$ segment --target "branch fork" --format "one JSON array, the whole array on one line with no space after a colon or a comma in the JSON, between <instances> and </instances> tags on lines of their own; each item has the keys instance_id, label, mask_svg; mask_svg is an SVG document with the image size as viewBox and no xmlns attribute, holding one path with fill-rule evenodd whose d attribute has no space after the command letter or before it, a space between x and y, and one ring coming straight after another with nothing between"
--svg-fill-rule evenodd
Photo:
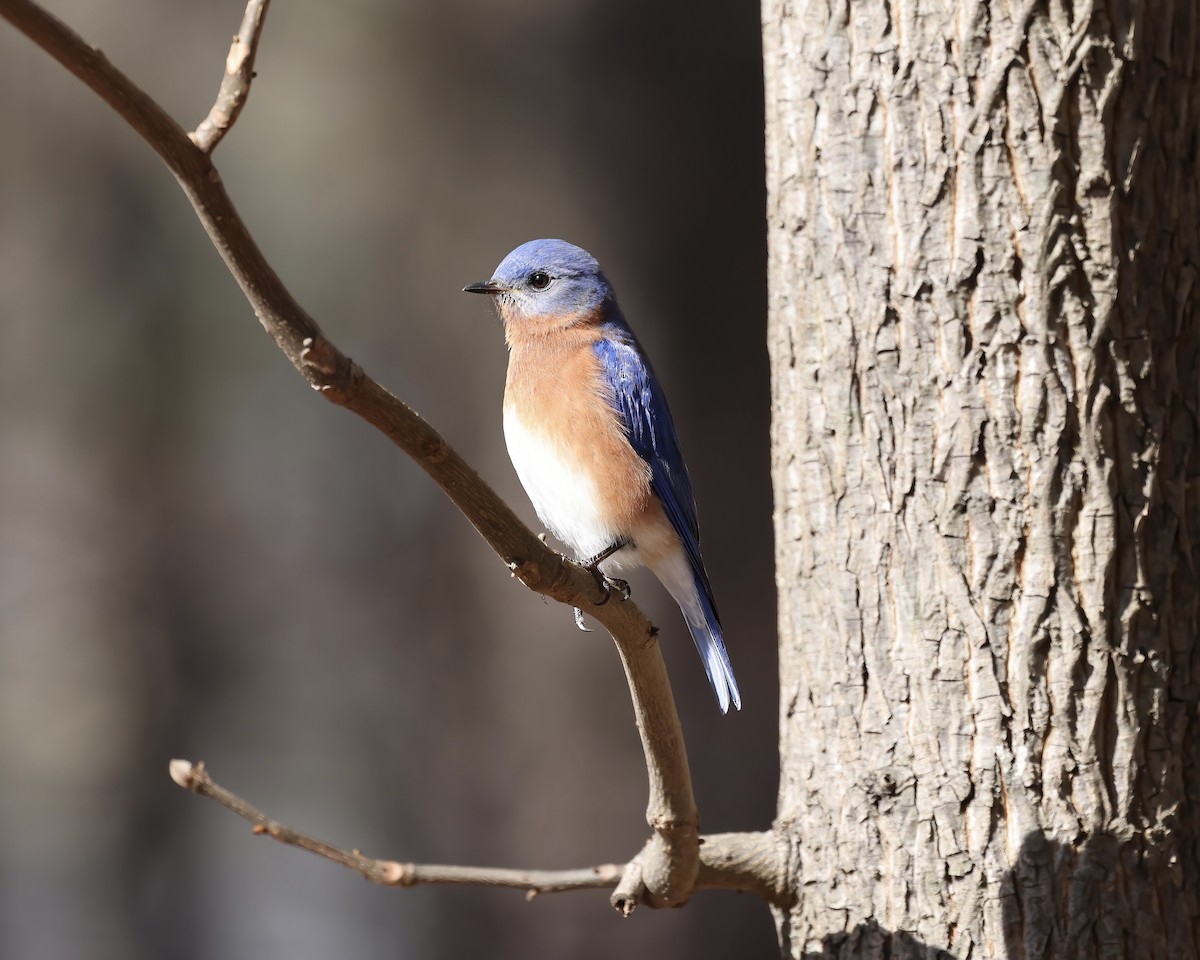
<instances>
[{"instance_id":1,"label":"branch fork","mask_svg":"<svg viewBox=\"0 0 1200 960\"><path fill-rule=\"evenodd\" d=\"M307 851L350 869L372 882L383 886L402 887L435 884L472 884L524 890L527 902L544 893L574 890L613 888L610 902L624 916L629 916L640 902L653 906L680 906L695 889L723 889L755 891L772 903L785 903L786 843L773 833L720 834L694 839L698 869L692 876L675 878L673 885L687 890L682 899L668 903L651 891L673 886L671 880L660 884L652 875L671 859L669 851L653 849L665 841L657 833L636 857L625 865L611 863L567 870L538 870L409 863L367 857L358 850L344 850L275 821L237 795L214 782L203 764L178 759L170 761L169 774L178 785L198 795L210 798L249 822L253 833Z\"/></svg>"}]
</instances>

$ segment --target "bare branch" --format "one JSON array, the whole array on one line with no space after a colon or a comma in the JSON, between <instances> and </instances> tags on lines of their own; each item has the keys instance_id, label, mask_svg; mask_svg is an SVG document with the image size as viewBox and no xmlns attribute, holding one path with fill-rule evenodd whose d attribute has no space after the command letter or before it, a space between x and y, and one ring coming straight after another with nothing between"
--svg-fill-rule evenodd
<instances>
[{"instance_id":1,"label":"bare branch","mask_svg":"<svg viewBox=\"0 0 1200 960\"><path fill-rule=\"evenodd\" d=\"M632 602L604 603L592 574L546 547L430 425L371 378L326 339L316 322L302 309L267 262L238 215L209 156L164 110L106 59L60 21L29 0L0 0L0 14L92 89L151 146L177 178L203 226L264 327L291 362L322 396L368 420L415 460L434 479L519 580L532 590L570 606L585 609L612 634L624 665L647 766L650 796L646 818L655 835L638 857L642 880L621 902L623 913L639 902L671 907L685 902L696 884L700 863L699 824L681 728L654 626Z\"/></svg>"},{"instance_id":2,"label":"bare branch","mask_svg":"<svg viewBox=\"0 0 1200 960\"><path fill-rule=\"evenodd\" d=\"M179 759L170 762L170 775L180 786L212 799L251 823L255 834L265 835L282 843L300 848L353 870L372 882L383 885L408 887L423 884L471 884L524 889L529 899L541 893L614 886L624 867L611 864L577 870L548 871L418 864L368 858L357 850L346 851L292 829L271 819L241 798L212 781L202 763L195 764Z\"/></svg>"},{"instance_id":3,"label":"bare branch","mask_svg":"<svg viewBox=\"0 0 1200 960\"><path fill-rule=\"evenodd\" d=\"M180 786L202 796L210 798L252 824L254 833L310 852L356 872L372 882L387 886L409 887L424 884L456 884L504 887L525 890L527 900L544 893L584 889L617 887L612 901L626 917L639 901L642 890L643 865L637 857L628 864L606 864L570 870L536 870L405 863L367 857L357 850L346 851L279 823L211 779L204 764L178 759L169 762L170 777ZM703 860L696 888L756 891L771 902L778 902L786 880L785 860L779 839L772 833L717 834L703 839Z\"/></svg>"},{"instance_id":4,"label":"bare branch","mask_svg":"<svg viewBox=\"0 0 1200 960\"><path fill-rule=\"evenodd\" d=\"M238 34L234 37L225 65L225 70L216 99L207 116L189 137L206 154L211 154L219 142L236 121L246 101L254 74L254 65L258 45L270 0L249 0Z\"/></svg>"}]
</instances>

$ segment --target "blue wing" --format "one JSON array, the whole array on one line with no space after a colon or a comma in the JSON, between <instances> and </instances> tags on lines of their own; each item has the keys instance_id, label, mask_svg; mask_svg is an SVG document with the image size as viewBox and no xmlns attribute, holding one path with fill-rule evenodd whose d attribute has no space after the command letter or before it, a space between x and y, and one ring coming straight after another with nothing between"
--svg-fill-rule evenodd
<instances>
[{"instance_id":1,"label":"blue wing","mask_svg":"<svg viewBox=\"0 0 1200 960\"><path fill-rule=\"evenodd\" d=\"M622 323L609 323L594 348L613 395L613 404L621 418L631 446L651 467L651 486L682 543L692 573L694 597L677 597L723 712L727 711L730 700L740 709L740 696L725 647L715 603L700 552L700 537L692 487L665 396L650 365L632 332Z\"/></svg>"},{"instance_id":2,"label":"blue wing","mask_svg":"<svg viewBox=\"0 0 1200 960\"><path fill-rule=\"evenodd\" d=\"M665 507L673 525L687 543L689 558L699 564L699 533L694 498L689 475L679 445L672 418L663 393L653 371L632 334L614 328L613 333L597 342L595 349L614 395L614 402L633 449L652 467L652 487Z\"/></svg>"}]
</instances>

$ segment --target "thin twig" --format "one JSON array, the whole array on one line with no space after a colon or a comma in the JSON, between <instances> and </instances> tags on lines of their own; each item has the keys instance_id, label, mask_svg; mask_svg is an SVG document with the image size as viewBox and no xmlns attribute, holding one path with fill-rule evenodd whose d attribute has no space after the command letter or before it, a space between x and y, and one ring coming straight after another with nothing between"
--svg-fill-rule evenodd
<instances>
[{"instance_id":1,"label":"thin twig","mask_svg":"<svg viewBox=\"0 0 1200 960\"><path fill-rule=\"evenodd\" d=\"M152 147L176 177L203 226L264 327L295 367L322 396L368 420L415 460L430 475L510 569L529 588L566 605L585 609L612 634L625 668L651 787L646 819L654 834L637 858L641 881L623 892L618 908L627 913L638 901L661 907L683 904L696 885L700 861L697 813L680 723L653 625L632 602L605 602L591 573L548 548L428 423L372 379L325 337L316 322L302 309L268 263L238 215L209 156L165 111L105 58L60 21L29 0L0 0L0 14L100 96Z\"/></svg>"},{"instance_id":2,"label":"thin twig","mask_svg":"<svg viewBox=\"0 0 1200 960\"><path fill-rule=\"evenodd\" d=\"M270 0L249 0L238 32L234 37L225 65L225 71L214 103L207 116L189 137L205 154L211 154L216 146L236 121L246 101L254 75L254 66L258 45Z\"/></svg>"},{"instance_id":3,"label":"thin twig","mask_svg":"<svg viewBox=\"0 0 1200 960\"><path fill-rule=\"evenodd\" d=\"M251 823L254 833L307 851L352 870L372 882L388 886L408 887L423 884L456 884L504 887L525 890L527 900L543 893L614 887L641 875L641 868L630 864L607 864L568 870L527 870L451 865L419 864L369 858L356 849L346 851L275 821L237 795L213 781L203 764L176 758L169 763L170 776L179 786L211 799ZM703 860L695 889L726 889L758 892L771 902L778 902L785 880L783 848L776 835L769 833L719 834L704 838L702 846Z\"/></svg>"},{"instance_id":4,"label":"thin twig","mask_svg":"<svg viewBox=\"0 0 1200 960\"><path fill-rule=\"evenodd\" d=\"M181 787L214 800L252 824L254 833L313 853L356 872L372 882L383 885L407 887L422 884L471 884L524 889L529 900L541 893L614 886L622 874L623 866L612 864L574 870L529 870L406 863L369 858L357 850L347 851L302 833L273 820L238 796L213 781L202 763L193 764L186 760L177 759L170 762L170 776Z\"/></svg>"}]
</instances>

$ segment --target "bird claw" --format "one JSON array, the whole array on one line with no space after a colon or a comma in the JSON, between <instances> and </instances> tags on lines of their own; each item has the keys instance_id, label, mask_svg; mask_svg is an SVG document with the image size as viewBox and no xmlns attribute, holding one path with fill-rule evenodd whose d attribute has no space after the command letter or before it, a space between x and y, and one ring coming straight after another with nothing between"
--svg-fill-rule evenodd
<instances>
[{"instance_id":1,"label":"bird claw","mask_svg":"<svg viewBox=\"0 0 1200 960\"><path fill-rule=\"evenodd\" d=\"M622 601L627 601L631 596L631 589L629 583L622 579L606 577L595 565L586 567L593 575L603 595L601 600L596 602L594 606L602 606L610 600L614 590L619 594ZM578 607L574 607L574 620L577 628L583 632L593 632L585 625L583 611Z\"/></svg>"},{"instance_id":2,"label":"bird claw","mask_svg":"<svg viewBox=\"0 0 1200 960\"><path fill-rule=\"evenodd\" d=\"M631 588L628 581L622 579L605 577L607 584L611 589L615 589L620 593L622 601L628 601L631 596Z\"/></svg>"},{"instance_id":3,"label":"bird claw","mask_svg":"<svg viewBox=\"0 0 1200 960\"><path fill-rule=\"evenodd\" d=\"M593 575L603 595L602 599L595 603L596 606L602 606L608 602L614 589L621 595L622 602L628 600L631 595L631 589L628 582L621 579L608 577L599 570L597 566L589 566L588 568Z\"/></svg>"}]
</instances>

